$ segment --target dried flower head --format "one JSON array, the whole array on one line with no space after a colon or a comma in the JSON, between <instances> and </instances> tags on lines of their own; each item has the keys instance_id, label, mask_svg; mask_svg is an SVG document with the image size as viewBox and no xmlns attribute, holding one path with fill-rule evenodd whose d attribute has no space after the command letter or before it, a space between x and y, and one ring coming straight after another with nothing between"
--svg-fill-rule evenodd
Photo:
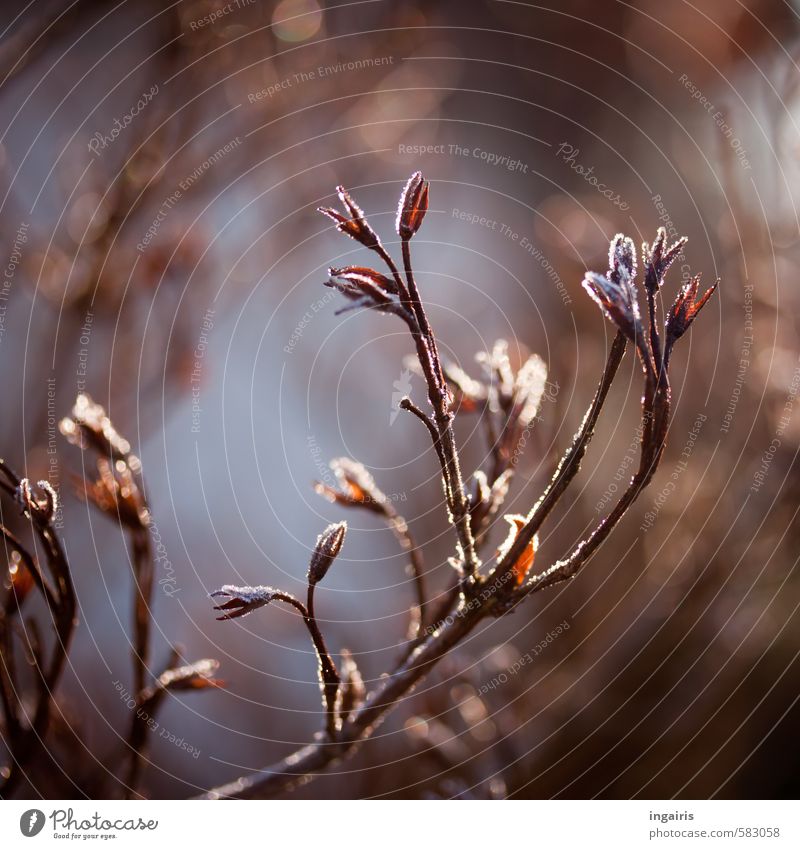
<instances>
[{"instance_id":1,"label":"dried flower head","mask_svg":"<svg viewBox=\"0 0 800 849\"><path fill-rule=\"evenodd\" d=\"M478 380L474 379L465 371L454 363L444 362L443 367L443 372L453 399L451 404L466 412L475 412L483 408L488 398L487 387Z\"/></svg>"},{"instance_id":2,"label":"dried flower head","mask_svg":"<svg viewBox=\"0 0 800 849\"><path fill-rule=\"evenodd\" d=\"M609 270L605 276L590 271L586 273L583 284L587 292L598 304L608 317L630 341L640 344L643 336L638 299L634 280L637 272L635 246L631 239L618 233L611 241L609 251Z\"/></svg>"},{"instance_id":3,"label":"dried flower head","mask_svg":"<svg viewBox=\"0 0 800 849\"><path fill-rule=\"evenodd\" d=\"M309 585L313 586L322 580L340 551L344 540L348 524L345 521L329 525L319 536L309 564L308 575Z\"/></svg>"},{"instance_id":4,"label":"dried flower head","mask_svg":"<svg viewBox=\"0 0 800 849\"><path fill-rule=\"evenodd\" d=\"M508 342L504 339L497 339L491 351L484 351L477 353L475 359L482 367L488 379L496 389L497 394L500 399L510 399L513 393L514 375L508 352Z\"/></svg>"},{"instance_id":5,"label":"dried flower head","mask_svg":"<svg viewBox=\"0 0 800 849\"><path fill-rule=\"evenodd\" d=\"M533 354L518 371L515 377L513 387L513 399L515 410L515 417L523 428L527 427L538 414L545 391L547 378L547 367L540 356Z\"/></svg>"},{"instance_id":6,"label":"dried flower head","mask_svg":"<svg viewBox=\"0 0 800 849\"><path fill-rule=\"evenodd\" d=\"M372 269L358 266L350 266L343 268L329 268L329 278L325 285L338 291L354 303L337 311L337 315L354 308L372 308L382 312L393 313L405 318L407 313L397 296L397 288L394 281Z\"/></svg>"},{"instance_id":7,"label":"dried flower head","mask_svg":"<svg viewBox=\"0 0 800 849\"><path fill-rule=\"evenodd\" d=\"M663 284L666 273L671 265L679 256L688 241L688 237L680 237L670 247L666 248L666 241L667 235L664 227L659 227L654 242L650 246L646 242L642 244L642 258L645 276L644 284L648 294L655 295Z\"/></svg>"},{"instance_id":8,"label":"dried flower head","mask_svg":"<svg viewBox=\"0 0 800 849\"><path fill-rule=\"evenodd\" d=\"M635 343L641 338L643 333L638 302L632 282L621 284L604 275L590 271L585 274L583 285L586 291L601 308L611 322L631 341Z\"/></svg>"},{"instance_id":9,"label":"dried flower head","mask_svg":"<svg viewBox=\"0 0 800 849\"><path fill-rule=\"evenodd\" d=\"M374 249L380 245L380 240L367 221L364 213L342 186L337 186L337 193L340 200L347 211L348 215L343 215L334 209L326 207L318 207L318 211L335 221L339 231L349 236L367 248Z\"/></svg>"},{"instance_id":10,"label":"dried flower head","mask_svg":"<svg viewBox=\"0 0 800 849\"><path fill-rule=\"evenodd\" d=\"M514 473L512 469L505 469L490 486L486 473L481 470L476 471L473 476L474 485L470 499L470 511L473 530L478 538L486 530L506 499Z\"/></svg>"},{"instance_id":11,"label":"dried flower head","mask_svg":"<svg viewBox=\"0 0 800 849\"><path fill-rule=\"evenodd\" d=\"M347 506L358 506L379 513L383 513L386 502L386 496L377 486L372 476L363 464L346 457L332 459L329 465L337 479L338 489L321 482L315 482L314 487L316 492L332 502Z\"/></svg>"},{"instance_id":12,"label":"dried flower head","mask_svg":"<svg viewBox=\"0 0 800 849\"><path fill-rule=\"evenodd\" d=\"M137 479L141 472L141 461L131 453L130 443L116 431L103 407L95 402L87 395L82 393L78 396L72 411L72 416L62 419L60 426L61 433L72 443L84 450L91 449L97 453L96 463L98 478L93 482L73 475L73 480L79 495L96 506L103 512L132 529L147 527L150 521L149 512L142 490Z\"/></svg>"},{"instance_id":13,"label":"dried flower head","mask_svg":"<svg viewBox=\"0 0 800 849\"><path fill-rule=\"evenodd\" d=\"M115 458L126 458L136 471L141 470L138 460L130 454L130 444L116 431L103 407L92 400L87 393L79 393L70 416L62 419L59 425L60 430L70 443L82 448L93 447L101 454L107 454Z\"/></svg>"},{"instance_id":14,"label":"dried flower head","mask_svg":"<svg viewBox=\"0 0 800 849\"><path fill-rule=\"evenodd\" d=\"M674 344L689 328L697 315L710 298L720 282L716 281L698 300L697 296L701 275L697 275L681 288L667 316L665 329L667 350L671 350Z\"/></svg>"},{"instance_id":15,"label":"dried flower head","mask_svg":"<svg viewBox=\"0 0 800 849\"><path fill-rule=\"evenodd\" d=\"M227 611L221 616L217 617L219 621L232 619L244 616L286 595L268 586L242 587L231 585L224 585L218 590L210 594L210 598L226 598L230 600L213 608L218 611Z\"/></svg>"},{"instance_id":16,"label":"dried flower head","mask_svg":"<svg viewBox=\"0 0 800 849\"><path fill-rule=\"evenodd\" d=\"M428 208L429 183L423 177L420 171L416 171L409 179L400 197L396 220L396 230L401 239L408 240L412 238L420 228Z\"/></svg>"},{"instance_id":17,"label":"dried flower head","mask_svg":"<svg viewBox=\"0 0 800 849\"><path fill-rule=\"evenodd\" d=\"M119 521L128 528L136 529L146 527L150 521L150 514L134 475L128 463L121 458L111 463L106 457L100 456L96 462L99 477L94 482L73 474L72 479L78 494L111 518Z\"/></svg>"},{"instance_id":18,"label":"dried flower head","mask_svg":"<svg viewBox=\"0 0 800 849\"><path fill-rule=\"evenodd\" d=\"M608 279L620 286L632 285L637 273L637 264L635 244L630 238L618 232L610 242L609 253L609 264Z\"/></svg>"}]
</instances>

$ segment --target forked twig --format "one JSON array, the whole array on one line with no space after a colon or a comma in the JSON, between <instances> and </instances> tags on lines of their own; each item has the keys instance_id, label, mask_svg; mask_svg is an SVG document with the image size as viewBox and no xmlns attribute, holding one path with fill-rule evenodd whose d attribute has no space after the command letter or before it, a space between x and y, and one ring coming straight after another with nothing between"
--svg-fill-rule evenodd
<instances>
[{"instance_id":1,"label":"forked twig","mask_svg":"<svg viewBox=\"0 0 800 849\"><path fill-rule=\"evenodd\" d=\"M155 569L154 553L151 536L151 514L145 495L139 458L132 453L130 443L117 432L102 406L96 403L87 394L79 394L71 413L59 423L62 434L72 443L95 454L97 479L74 478L78 494L127 531L130 543L133 586L133 628L134 708L128 736L128 767L125 783L129 797L136 794L154 716L167 692L176 689L198 689L223 686L221 681L210 677L210 664L216 669L216 661L206 660L176 668L181 653L173 647L165 669L155 677L150 669L150 637Z\"/></svg>"},{"instance_id":2,"label":"forked twig","mask_svg":"<svg viewBox=\"0 0 800 849\"><path fill-rule=\"evenodd\" d=\"M358 265L332 270L328 283L352 302L349 308L365 308L401 317L411 331L420 370L426 382L430 414L405 397L400 405L424 423L439 458L448 516L456 531L457 547L451 561L459 582L430 615L420 615L420 625L395 668L379 679L371 693L364 695L349 652L345 652L334 710L330 707L335 678L326 668L327 648L318 651L327 719L325 736L276 764L209 791L203 798L271 797L304 782L353 751L430 669L487 617L500 616L533 593L575 576L651 480L664 451L670 415L669 359L673 347L711 295L714 287L697 299L698 277L683 286L661 329L658 325L654 300L668 269L686 244L683 238L667 249L665 232L660 228L652 245L643 245L649 326L646 333L640 317L636 284L637 262L633 242L620 234L611 241L607 274L587 273L584 286L617 328L597 389L579 429L557 467L554 476L527 516L505 515L511 532L487 568L482 569L477 553L505 498L513 471L513 456L538 413L547 374L541 360L534 356L514 375L503 343L483 358L489 384L477 382L457 368L442 364L411 264L410 240L419 229L428 206L429 185L418 172L410 178L401 196L396 225L402 248L404 278L357 205L342 187L337 191L348 215L329 209L320 210L335 221L339 230L378 254L389 268L391 277ZM534 570L539 530L578 472L628 344L632 343L641 362L644 380L640 464L614 508L572 552L540 573ZM492 466L488 473L476 471L474 491L467 497L452 427L455 406L488 415ZM361 464L335 460L339 489L317 484L317 490L336 503L370 508L391 518L385 507L370 500L383 498ZM274 599L288 600L270 588L225 588L220 592L232 599L221 609L248 612ZM424 594L420 590L419 607L424 610ZM313 619L311 593L307 613Z\"/></svg>"},{"instance_id":3,"label":"forked twig","mask_svg":"<svg viewBox=\"0 0 800 849\"><path fill-rule=\"evenodd\" d=\"M15 791L24 777L35 752L47 733L53 697L63 670L76 622L77 603L69 565L54 525L58 507L56 493L46 481L39 481L37 495L28 480L16 474L0 459L0 489L20 507L36 542L41 546L48 577L38 555L33 554L1 523L0 529L10 570L10 588L0 612L0 691L5 718L10 763L1 771L0 796L6 797ZM14 616L22 616L23 607L30 590L34 585L42 596L55 630L55 638L48 661L44 656L33 619L27 622L25 632L37 679L36 696L32 707L23 708L22 689L14 666L11 621Z\"/></svg>"}]
</instances>

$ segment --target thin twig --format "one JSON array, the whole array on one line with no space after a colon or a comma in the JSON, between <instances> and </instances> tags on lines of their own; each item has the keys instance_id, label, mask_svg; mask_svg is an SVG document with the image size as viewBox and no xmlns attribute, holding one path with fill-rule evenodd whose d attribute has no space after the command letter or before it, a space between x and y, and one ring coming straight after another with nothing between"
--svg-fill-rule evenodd
<instances>
[{"instance_id":1,"label":"thin twig","mask_svg":"<svg viewBox=\"0 0 800 849\"><path fill-rule=\"evenodd\" d=\"M558 465L555 474L529 516L527 523L519 532L512 546L496 569L496 577L499 578L509 571L538 531L549 514L579 471L582 461L591 441L601 411L626 349L627 341L622 333L618 332L615 336L597 389L580 427Z\"/></svg>"},{"instance_id":2,"label":"thin twig","mask_svg":"<svg viewBox=\"0 0 800 849\"><path fill-rule=\"evenodd\" d=\"M326 709L326 728L331 739L335 736L337 729L336 700L340 679L338 672L329 652L316 618L314 603L314 596L316 584L309 582L307 596L307 608L304 618L316 650Z\"/></svg>"},{"instance_id":3,"label":"thin twig","mask_svg":"<svg viewBox=\"0 0 800 849\"><path fill-rule=\"evenodd\" d=\"M489 579L480 577L472 534L470 505L464 489L453 433L449 394L440 365L435 341L414 280L408 242L418 229L427 209L428 185L417 172L406 185L398 211L397 230L402 240L408 304L401 284L395 285L371 270L350 268L335 285L359 306L373 307L400 315L411 329L434 415L428 416L406 398L400 404L423 422L439 455L447 503L459 542L459 563L464 579L432 614L431 622L397 665L356 708L349 705L340 728L331 729L329 720L325 738L298 751L274 765L207 792L203 799L270 797L309 780L332 763L350 754L432 667L486 617L503 615L530 594L574 574L607 536L652 477L664 450L669 420L670 392L666 369L653 365L660 361L660 342L655 324L648 344L642 330L635 286L636 259L632 241L619 234L611 243L607 276L588 271L583 285L618 329L597 390L581 426L547 488L527 518L507 515L513 530ZM622 497L606 519L565 559L539 575L529 575L534 560L537 531L578 472L629 340L637 348L644 374L640 466ZM528 424L541 397L543 362L534 358L513 378L504 348L491 363L503 383L502 406L512 438L521 420ZM682 335L714 289L697 299L697 278L683 288L666 323L665 364L673 342ZM380 241L346 191L340 188L339 195L351 215L347 218L334 210L323 210L343 232L375 251ZM217 594L232 597L221 609L228 611L227 618L248 613L277 597L270 588L225 588ZM659 286L676 247L664 254L662 230L652 248L644 246ZM487 512L506 494L504 488L488 492L485 478L477 478L476 506ZM313 558L309 573L310 591L330 564L326 562L316 578ZM309 612L313 615L313 594L309 591Z\"/></svg>"},{"instance_id":4,"label":"thin twig","mask_svg":"<svg viewBox=\"0 0 800 849\"><path fill-rule=\"evenodd\" d=\"M44 550L44 559L50 574L50 580L45 576L38 558L33 555L4 527L0 526L0 532L6 544L14 547L43 597L56 632L49 662L45 660L39 647L34 650L35 667L37 674L37 697L27 726L23 727L20 721L15 724L16 734L8 743L11 759L5 779L0 788L0 795L6 797L14 792L23 778L37 745L44 739L49 724L52 701L63 670L76 623L75 615L77 604L69 565L60 542L52 526L56 509L56 496L45 483L40 484L44 491L45 500L40 501L34 496L27 479L21 479L0 459L0 482L4 491L21 501L32 532ZM4 664L3 689L11 688L19 701L20 690L13 678L13 650L10 633L5 633L3 641ZM4 630L8 628L7 610L4 614Z\"/></svg>"}]
</instances>

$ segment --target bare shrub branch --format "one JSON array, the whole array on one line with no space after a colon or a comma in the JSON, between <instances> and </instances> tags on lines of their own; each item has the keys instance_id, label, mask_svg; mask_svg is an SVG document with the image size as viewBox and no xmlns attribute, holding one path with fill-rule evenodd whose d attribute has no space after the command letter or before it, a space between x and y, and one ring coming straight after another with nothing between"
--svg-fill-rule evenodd
<instances>
[{"instance_id":1,"label":"bare shrub branch","mask_svg":"<svg viewBox=\"0 0 800 849\"><path fill-rule=\"evenodd\" d=\"M552 479L527 516L506 515L511 531L488 567L482 569L477 550L502 507L513 474L512 461L523 434L538 414L547 376L543 362L534 355L514 374L503 342L482 357L487 383L475 380L455 366L443 365L413 272L409 242L419 230L428 207L429 184L415 172L401 194L396 223L403 256L404 280L362 211L343 188L337 190L348 215L322 208L344 233L380 255L391 271L391 278L361 267L332 271L330 283L355 305L399 315L411 330L419 369L425 380L431 413L426 413L406 397L400 405L424 423L439 458L448 516L456 530L457 546L451 561L460 581L428 617L397 664L366 694L349 652L342 650L342 672L337 681L336 710L330 708L334 676L325 677L326 650L318 651L327 718L325 736L274 765L207 792L203 798L271 797L309 780L332 763L350 755L435 664L486 618L503 615L532 593L574 577L617 524L653 476L664 451L670 415L669 354L713 292L714 286L698 300L698 278L683 286L662 328L658 327L654 299L668 269L686 244L682 238L667 249L663 228L642 252L649 326L645 333L636 285L637 261L633 241L620 234L610 242L608 271L604 275L588 271L583 285L617 329L593 398L580 427L558 465ZM644 381L639 466L614 508L574 550L539 573L534 571L538 531L579 471L628 343L633 345L641 363ZM467 496L452 425L456 409L485 414L492 461L490 471L476 470L472 495ZM384 497L359 463L335 460L339 489L317 484L317 491L337 504L370 509L389 519ZM238 589L226 587L219 593L231 599L223 608L232 617L286 596L268 588ZM306 618L312 619L312 581ZM303 613L304 606L294 599L290 602ZM425 604L420 590L418 606Z\"/></svg>"}]
</instances>

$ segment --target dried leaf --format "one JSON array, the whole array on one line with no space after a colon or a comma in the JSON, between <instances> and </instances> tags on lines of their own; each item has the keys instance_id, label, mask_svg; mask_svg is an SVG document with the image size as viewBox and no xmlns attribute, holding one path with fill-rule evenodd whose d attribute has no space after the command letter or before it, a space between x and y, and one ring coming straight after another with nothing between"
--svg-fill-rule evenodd
<instances>
[{"instance_id":1,"label":"dried leaf","mask_svg":"<svg viewBox=\"0 0 800 849\"><path fill-rule=\"evenodd\" d=\"M346 457L333 459L329 464L337 479L339 490L321 482L314 483L315 491L330 501L351 507L355 506L362 507L377 513L384 514L387 501L386 495L378 488L369 472L363 464Z\"/></svg>"},{"instance_id":2,"label":"dried leaf","mask_svg":"<svg viewBox=\"0 0 800 849\"><path fill-rule=\"evenodd\" d=\"M511 569L515 577L516 586L522 585L533 567L538 544L538 534L534 536L514 563ZM501 561L510 550L520 531L525 525L527 521L526 517L518 514L511 514L504 516L511 526L507 538L497 550L497 561Z\"/></svg>"},{"instance_id":3,"label":"dried leaf","mask_svg":"<svg viewBox=\"0 0 800 849\"><path fill-rule=\"evenodd\" d=\"M5 610L8 615L14 610L19 611L35 584L34 579L18 551L12 551L9 558L8 570L10 586L6 598Z\"/></svg>"}]
</instances>

